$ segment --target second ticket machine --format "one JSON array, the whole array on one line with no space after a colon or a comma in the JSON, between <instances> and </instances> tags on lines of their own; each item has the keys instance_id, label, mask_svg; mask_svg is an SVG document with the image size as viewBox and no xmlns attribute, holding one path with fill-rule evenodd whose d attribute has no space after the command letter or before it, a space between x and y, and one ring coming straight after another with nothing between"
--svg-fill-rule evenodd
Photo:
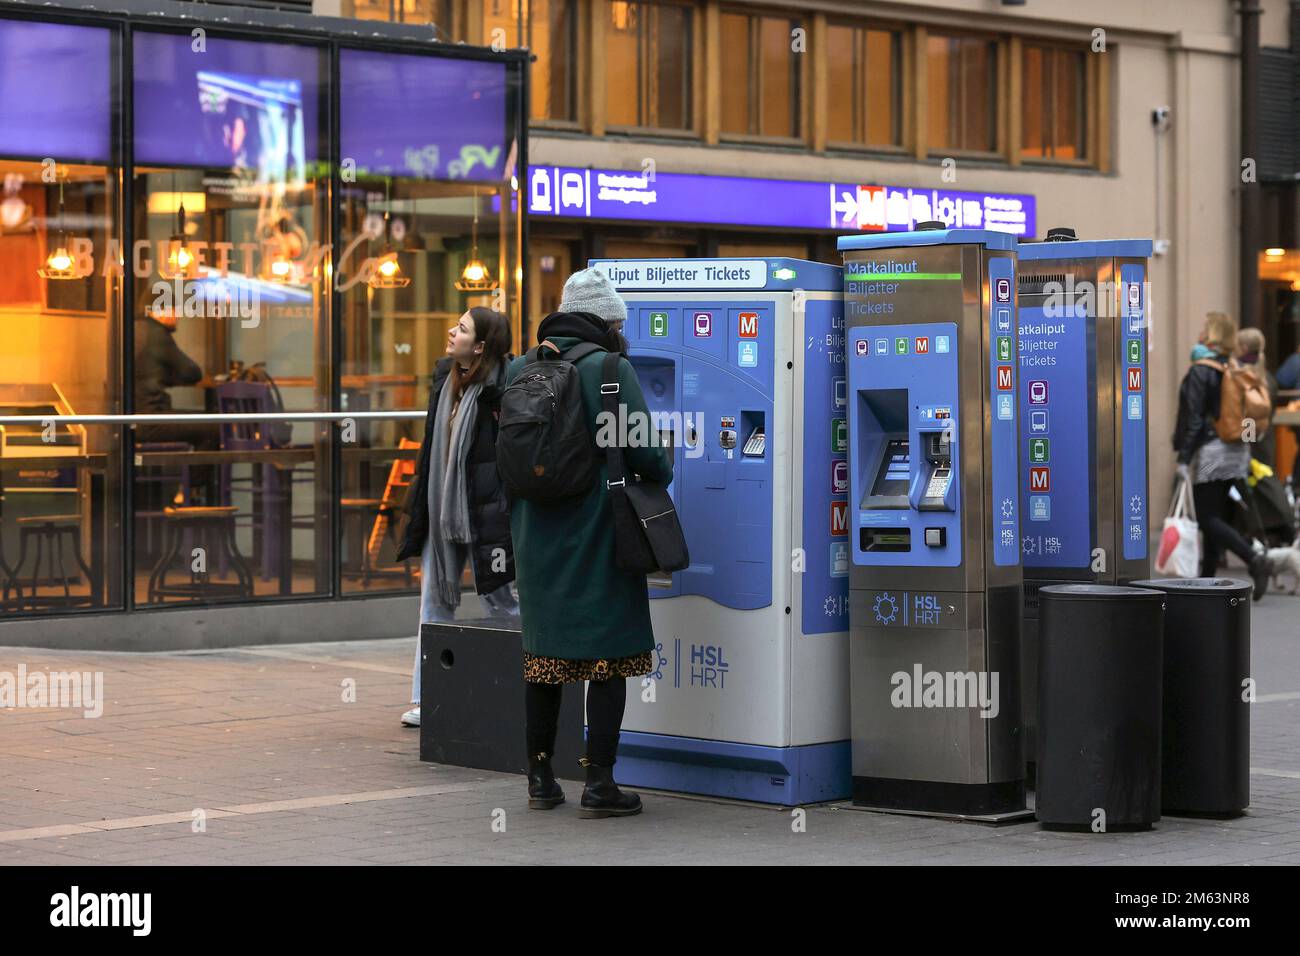
<instances>
[{"instance_id":1,"label":"second ticket machine","mask_svg":"<svg viewBox=\"0 0 1300 956\"><path fill-rule=\"evenodd\" d=\"M996 820L1026 813L1019 695L1021 592L1019 487L1017 479L1016 326L1016 242L1008 235L987 230L933 230L842 238L849 411L850 681L853 802L869 807Z\"/></svg>"}]
</instances>

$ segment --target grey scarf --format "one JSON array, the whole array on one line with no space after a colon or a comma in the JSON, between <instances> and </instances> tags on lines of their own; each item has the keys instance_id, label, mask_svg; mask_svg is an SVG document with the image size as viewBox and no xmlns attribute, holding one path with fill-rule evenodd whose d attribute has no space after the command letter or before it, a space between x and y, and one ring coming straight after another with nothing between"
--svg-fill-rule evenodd
<instances>
[{"instance_id":1,"label":"grey scarf","mask_svg":"<svg viewBox=\"0 0 1300 956\"><path fill-rule=\"evenodd\" d=\"M462 394L456 417L452 420L453 375L449 374L442 388L433 424L429 460L428 498L430 546L433 550L433 580L422 582L424 589L434 588L433 594L444 607L455 609L460 603L460 575L471 539L468 499L466 459L469 445L476 425L478 398L482 388L481 382L472 384Z\"/></svg>"}]
</instances>

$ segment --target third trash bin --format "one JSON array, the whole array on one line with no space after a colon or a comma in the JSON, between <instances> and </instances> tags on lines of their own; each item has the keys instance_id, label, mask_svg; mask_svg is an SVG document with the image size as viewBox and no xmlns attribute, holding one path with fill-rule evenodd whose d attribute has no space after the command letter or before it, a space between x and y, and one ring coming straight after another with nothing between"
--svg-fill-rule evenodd
<instances>
[{"instance_id":1,"label":"third trash bin","mask_svg":"<svg viewBox=\"0 0 1300 956\"><path fill-rule=\"evenodd\" d=\"M1051 585L1040 590L1040 620L1036 816L1044 828L1121 830L1144 829L1160 818L1160 761L1163 593L1155 590L1103 585Z\"/></svg>"},{"instance_id":2,"label":"third trash bin","mask_svg":"<svg viewBox=\"0 0 1300 956\"><path fill-rule=\"evenodd\" d=\"M1238 816L1249 804L1249 707L1251 582L1228 578L1199 578L1195 579L1159 579L1134 582L1134 586L1162 590L1166 595L1164 634L1162 760L1162 811L1174 815Z\"/></svg>"}]
</instances>

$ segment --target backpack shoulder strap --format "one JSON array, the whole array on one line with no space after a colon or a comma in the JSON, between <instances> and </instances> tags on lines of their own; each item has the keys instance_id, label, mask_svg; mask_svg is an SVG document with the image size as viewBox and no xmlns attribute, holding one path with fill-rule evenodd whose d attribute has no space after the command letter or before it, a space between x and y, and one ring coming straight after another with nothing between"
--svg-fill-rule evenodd
<instances>
[{"instance_id":1,"label":"backpack shoulder strap","mask_svg":"<svg viewBox=\"0 0 1300 956\"><path fill-rule=\"evenodd\" d=\"M562 353L561 357L570 363L575 364L584 357L595 352L605 351L602 347L590 342L582 342Z\"/></svg>"},{"instance_id":2,"label":"backpack shoulder strap","mask_svg":"<svg viewBox=\"0 0 1300 956\"><path fill-rule=\"evenodd\" d=\"M614 421L618 421L618 405L621 400L619 380L619 362L621 355L617 352L607 352L603 361L600 391L601 395L602 410L612 416ZM622 494L626 488L624 462L621 448L616 440L606 447L607 476L608 487L612 494Z\"/></svg>"}]
</instances>

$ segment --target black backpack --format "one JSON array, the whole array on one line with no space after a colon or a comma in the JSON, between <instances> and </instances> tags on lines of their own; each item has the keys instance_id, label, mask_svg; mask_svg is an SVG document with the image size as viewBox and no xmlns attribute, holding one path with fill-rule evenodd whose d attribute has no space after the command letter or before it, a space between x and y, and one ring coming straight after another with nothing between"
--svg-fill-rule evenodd
<instances>
[{"instance_id":1,"label":"black backpack","mask_svg":"<svg viewBox=\"0 0 1300 956\"><path fill-rule=\"evenodd\" d=\"M597 478L598 462L586 424L580 379L575 363L590 353L606 350L592 343L582 343L562 353L539 346L526 354L524 367L503 393L498 423L497 462L502 483L511 497L548 504L587 494Z\"/></svg>"}]
</instances>

